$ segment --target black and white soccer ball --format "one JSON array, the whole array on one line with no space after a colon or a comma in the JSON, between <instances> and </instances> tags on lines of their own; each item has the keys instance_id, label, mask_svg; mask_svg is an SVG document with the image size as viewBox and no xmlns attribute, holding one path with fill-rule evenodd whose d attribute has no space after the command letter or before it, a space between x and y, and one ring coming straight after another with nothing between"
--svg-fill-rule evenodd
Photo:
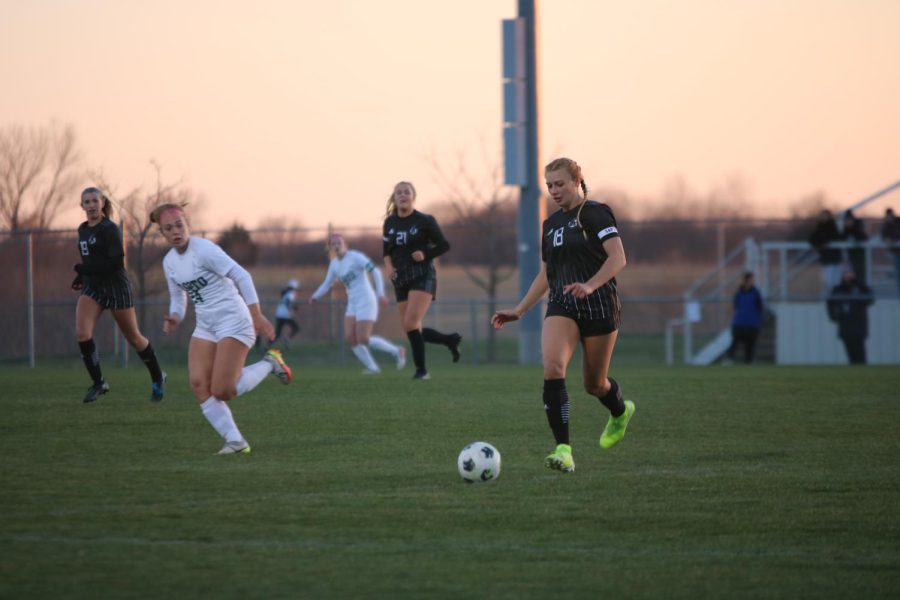
<instances>
[{"instance_id":1,"label":"black and white soccer ball","mask_svg":"<svg viewBox=\"0 0 900 600\"><path fill-rule=\"evenodd\" d=\"M501 456L499 452L494 446L486 442L478 441L469 444L463 448L458 457L458 472L465 481L472 483L481 483L495 480L499 476L501 469Z\"/></svg>"}]
</instances>

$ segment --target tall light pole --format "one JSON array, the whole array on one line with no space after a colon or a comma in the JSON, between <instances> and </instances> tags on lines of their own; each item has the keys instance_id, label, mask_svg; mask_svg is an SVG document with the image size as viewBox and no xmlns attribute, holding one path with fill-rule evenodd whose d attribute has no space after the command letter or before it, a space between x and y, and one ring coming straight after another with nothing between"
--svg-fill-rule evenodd
<instances>
[{"instance_id":1,"label":"tall light pole","mask_svg":"<svg viewBox=\"0 0 900 600\"><path fill-rule=\"evenodd\" d=\"M536 0L518 0L518 18L503 21L503 78L505 183L520 186L517 225L517 241L519 276L519 298L523 297L541 268L540 249L541 191L539 180L538 100L537 87ZM540 342L541 318L539 307L523 316L519 323L518 355L521 364L536 364L541 362Z\"/></svg>"}]
</instances>

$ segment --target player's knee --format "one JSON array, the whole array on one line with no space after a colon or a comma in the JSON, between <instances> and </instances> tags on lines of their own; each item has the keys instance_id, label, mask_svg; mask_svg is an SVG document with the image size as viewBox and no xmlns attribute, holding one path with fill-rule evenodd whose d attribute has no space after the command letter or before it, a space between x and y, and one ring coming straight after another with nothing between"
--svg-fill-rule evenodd
<instances>
[{"instance_id":1,"label":"player's knee","mask_svg":"<svg viewBox=\"0 0 900 600\"><path fill-rule=\"evenodd\" d=\"M352 333L348 333L345 337L347 343L352 347L357 345L357 339L356 335Z\"/></svg>"},{"instance_id":2,"label":"player's knee","mask_svg":"<svg viewBox=\"0 0 900 600\"><path fill-rule=\"evenodd\" d=\"M211 388L212 395L218 399L224 401L228 401L237 396L236 386L232 384L233 385L213 384Z\"/></svg>"},{"instance_id":3,"label":"player's knee","mask_svg":"<svg viewBox=\"0 0 900 600\"><path fill-rule=\"evenodd\" d=\"M362 345L368 345L370 340L370 336L366 335L358 335L357 338L357 344Z\"/></svg>"},{"instance_id":4,"label":"player's knee","mask_svg":"<svg viewBox=\"0 0 900 600\"><path fill-rule=\"evenodd\" d=\"M555 379L565 379L566 367L564 363L556 361L545 361L544 366L544 380Z\"/></svg>"},{"instance_id":5,"label":"player's knee","mask_svg":"<svg viewBox=\"0 0 900 600\"><path fill-rule=\"evenodd\" d=\"M197 399L202 401L206 399L211 395L210 387L207 381L199 379L195 379L191 378L189 383L192 391Z\"/></svg>"}]
</instances>

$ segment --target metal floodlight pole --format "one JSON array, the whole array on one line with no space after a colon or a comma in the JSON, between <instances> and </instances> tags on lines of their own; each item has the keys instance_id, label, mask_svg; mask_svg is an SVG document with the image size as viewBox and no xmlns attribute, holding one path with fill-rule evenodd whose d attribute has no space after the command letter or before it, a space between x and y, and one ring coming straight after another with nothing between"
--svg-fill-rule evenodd
<instances>
[{"instance_id":1,"label":"metal floodlight pole","mask_svg":"<svg viewBox=\"0 0 900 600\"><path fill-rule=\"evenodd\" d=\"M524 297L540 270L541 262L540 252L541 190L539 182L539 154L536 25L537 12L535 0L519 0L515 31L506 35L515 40L505 40L505 95L504 135L507 176L507 183L519 184L520 190L517 221L517 241L519 276L519 298ZM540 344L541 322L540 307L535 307L519 321L518 340L518 359L520 364L539 364L541 360Z\"/></svg>"}]
</instances>

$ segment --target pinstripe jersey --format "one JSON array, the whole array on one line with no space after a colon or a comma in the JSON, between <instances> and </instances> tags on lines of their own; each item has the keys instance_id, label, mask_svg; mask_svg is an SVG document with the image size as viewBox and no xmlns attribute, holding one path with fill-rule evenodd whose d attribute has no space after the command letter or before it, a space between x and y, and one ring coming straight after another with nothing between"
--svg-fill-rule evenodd
<instances>
[{"instance_id":1,"label":"pinstripe jersey","mask_svg":"<svg viewBox=\"0 0 900 600\"><path fill-rule=\"evenodd\" d=\"M118 226L105 216L97 225L90 226L86 220L78 227L79 248L82 260L81 272L86 283L93 284L119 279L125 274L124 261L124 251L122 239Z\"/></svg>"},{"instance_id":2,"label":"pinstripe jersey","mask_svg":"<svg viewBox=\"0 0 900 600\"><path fill-rule=\"evenodd\" d=\"M586 297L579 299L563 292L564 286L573 283L586 282L598 272L606 260L607 255L602 246L603 241L619 236L616 221L611 209L606 205L590 200L585 203L580 216L581 227L576 218L578 207L568 211L559 210L544 221L542 227L542 257L546 265L546 271L549 287L549 303L561 307L575 318L588 320L613 319L617 321L620 308L615 277Z\"/></svg>"},{"instance_id":3,"label":"pinstripe jersey","mask_svg":"<svg viewBox=\"0 0 900 600\"><path fill-rule=\"evenodd\" d=\"M403 218L394 213L385 220L383 228L383 256L389 256L397 275L394 281L395 286L401 286L426 276L436 277L432 260L448 251L450 247L434 217L414 210L413 213ZM424 251L425 261L415 262L412 258L412 253L418 250Z\"/></svg>"},{"instance_id":4,"label":"pinstripe jersey","mask_svg":"<svg viewBox=\"0 0 900 600\"><path fill-rule=\"evenodd\" d=\"M82 262L79 269L83 282L82 295L90 297L105 309L116 310L131 308L134 304L133 291L124 264L124 248L119 228L110 220L105 217L97 224L91 227L86 220L78 227L79 246Z\"/></svg>"}]
</instances>

